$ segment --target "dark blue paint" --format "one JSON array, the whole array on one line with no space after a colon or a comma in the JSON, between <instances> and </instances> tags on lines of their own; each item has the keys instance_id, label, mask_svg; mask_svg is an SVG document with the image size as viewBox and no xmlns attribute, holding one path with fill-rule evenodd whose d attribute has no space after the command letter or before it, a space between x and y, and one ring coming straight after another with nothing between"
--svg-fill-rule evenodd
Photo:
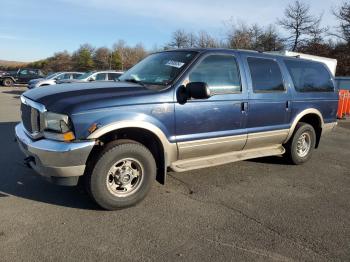
<instances>
[{"instance_id":1,"label":"dark blue paint","mask_svg":"<svg viewBox=\"0 0 350 262\"><path fill-rule=\"evenodd\" d=\"M45 87L27 91L24 95L29 98L45 105L49 111L68 114L72 120L77 139L84 139L89 135L88 129L94 122L103 126L117 121L130 120L142 121L151 123L161 129L171 143L202 139L284 129L288 129L297 115L302 111L309 108L318 109L322 114L326 123L336 121L336 115L338 100L337 90L331 93L299 93L295 91L291 78L283 62L283 57L252 52L217 49L201 49L195 59L173 84L160 91L148 89L138 84L122 82L99 82L62 85ZM235 56L239 66L242 85L242 93L213 96L207 100L191 100L181 106L176 100L176 92L187 74L200 59L207 55L216 53L229 54ZM253 93L252 84L246 58L250 56L271 58L276 60L280 66L286 91L279 93ZM248 102L248 108L247 112L242 112L242 102ZM165 104L167 109L163 112L158 110Z\"/></svg>"}]
</instances>

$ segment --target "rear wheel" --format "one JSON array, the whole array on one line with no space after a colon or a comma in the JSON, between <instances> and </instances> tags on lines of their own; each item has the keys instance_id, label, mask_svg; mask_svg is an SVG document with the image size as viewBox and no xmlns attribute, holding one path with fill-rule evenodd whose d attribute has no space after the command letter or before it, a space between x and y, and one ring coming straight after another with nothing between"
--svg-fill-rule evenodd
<instances>
[{"instance_id":1,"label":"rear wheel","mask_svg":"<svg viewBox=\"0 0 350 262\"><path fill-rule=\"evenodd\" d=\"M316 134L314 128L310 125L306 123L298 123L295 129L293 136L287 144L286 147L286 155L289 160L294 164L298 165L302 164L306 162L310 159L316 143Z\"/></svg>"},{"instance_id":2,"label":"rear wheel","mask_svg":"<svg viewBox=\"0 0 350 262\"><path fill-rule=\"evenodd\" d=\"M5 87L9 87L13 86L14 82L11 78L7 78L3 79L2 83Z\"/></svg>"},{"instance_id":3,"label":"rear wheel","mask_svg":"<svg viewBox=\"0 0 350 262\"><path fill-rule=\"evenodd\" d=\"M107 147L107 150L103 152L97 161L92 171L88 176L88 190L96 203L105 209L112 210L128 207L136 204L142 200L147 194L151 188L156 176L156 164L152 154L147 148L140 144L136 143L125 143L127 144L116 145L111 147Z\"/></svg>"}]
</instances>

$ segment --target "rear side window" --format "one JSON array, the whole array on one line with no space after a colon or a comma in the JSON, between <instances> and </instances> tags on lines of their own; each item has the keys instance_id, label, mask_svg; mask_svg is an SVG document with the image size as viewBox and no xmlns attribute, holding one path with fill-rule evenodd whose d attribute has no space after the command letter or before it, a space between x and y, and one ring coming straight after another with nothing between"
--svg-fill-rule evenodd
<instances>
[{"instance_id":1,"label":"rear side window","mask_svg":"<svg viewBox=\"0 0 350 262\"><path fill-rule=\"evenodd\" d=\"M292 78L296 91L301 92L334 92L334 87L330 73L328 71L323 64L314 62L305 61L285 60L285 63L290 74Z\"/></svg>"},{"instance_id":2,"label":"rear side window","mask_svg":"<svg viewBox=\"0 0 350 262\"><path fill-rule=\"evenodd\" d=\"M94 80L99 81L107 79L106 78L106 73L100 73L96 75L96 79Z\"/></svg>"},{"instance_id":3,"label":"rear side window","mask_svg":"<svg viewBox=\"0 0 350 262\"><path fill-rule=\"evenodd\" d=\"M251 75L254 93L275 92L281 92L285 91L281 71L277 62L271 59L249 57L248 59L247 59Z\"/></svg>"},{"instance_id":4,"label":"rear side window","mask_svg":"<svg viewBox=\"0 0 350 262\"><path fill-rule=\"evenodd\" d=\"M108 73L108 80L113 80L111 81L116 80L122 75L118 73Z\"/></svg>"},{"instance_id":5,"label":"rear side window","mask_svg":"<svg viewBox=\"0 0 350 262\"><path fill-rule=\"evenodd\" d=\"M234 93L241 92L241 85L238 66L236 61L234 57L230 55L210 55L202 60L189 74L189 82L203 82L207 83L212 93L217 94L221 94Z\"/></svg>"},{"instance_id":6,"label":"rear side window","mask_svg":"<svg viewBox=\"0 0 350 262\"><path fill-rule=\"evenodd\" d=\"M64 79L70 79L71 78L71 74L64 74L63 80Z\"/></svg>"},{"instance_id":7,"label":"rear side window","mask_svg":"<svg viewBox=\"0 0 350 262\"><path fill-rule=\"evenodd\" d=\"M75 79L79 78L82 74L73 74L73 79Z\"/></svg>"}]
</instances>

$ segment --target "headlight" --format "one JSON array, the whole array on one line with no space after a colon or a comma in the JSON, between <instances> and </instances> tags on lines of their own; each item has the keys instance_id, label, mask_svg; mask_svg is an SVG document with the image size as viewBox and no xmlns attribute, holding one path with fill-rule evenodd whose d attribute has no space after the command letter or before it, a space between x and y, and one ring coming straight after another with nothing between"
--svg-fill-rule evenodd
<instances>
[{"instance_id":1,"label":"headlight","mask_svg":"<svg viewBox=\"0 0 350 262\"><path fill-rule=\"evenodd\" d=\"M67 115L54 113L50 112L43 113L44 136L45 138L62 141L70 141L75 139L74 133L73 133L71 129L71 125L69 121L69 117Z\"/></svg>"}]
</instances>

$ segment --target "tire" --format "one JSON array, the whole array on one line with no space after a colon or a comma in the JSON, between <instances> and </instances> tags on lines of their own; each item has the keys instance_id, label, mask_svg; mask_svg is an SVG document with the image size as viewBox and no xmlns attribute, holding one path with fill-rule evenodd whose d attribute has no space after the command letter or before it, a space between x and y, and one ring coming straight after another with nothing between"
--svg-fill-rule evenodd
<instances>
[{"instance_id":1,"label":"tire","mask_svg":"<svg viewBox=\"0 0 350 262\"><path fill-rule=\"evenodd\" d=\"M6 78L2 80L2 85L6 87L10 87L14 85L14 81L10 78Z\"/></svg>"},{"instance_id":2,"label":"tire","mask_svg":"<svg viewBox=\"0 0 350 262\"><path fill-rule=\"evenodd\" d=\"M147 148L140 144L135 142L120 144L117 143L112 146L107 145L105 150L101 153L91 172L87 174L87 190L93 199L98 205L107 210L113 210L120 209L132 206L143 200L151 188L153 182L156 178L156 163L152 154Z\"/></svg>"},{"instance_id":3,"label":"tire","mask_svg":"<svg viewBox=\"0 0 350 262\"><path fill-rule=\"evenodd\" d=\"M310 125L302 122L297 124L293 135L289 142L285 145L286 151L286 157L292 164L299 165L303 164L308 161L311 157L316 143L316 134L314 128Z\"/></svg>"}]
</instances>

